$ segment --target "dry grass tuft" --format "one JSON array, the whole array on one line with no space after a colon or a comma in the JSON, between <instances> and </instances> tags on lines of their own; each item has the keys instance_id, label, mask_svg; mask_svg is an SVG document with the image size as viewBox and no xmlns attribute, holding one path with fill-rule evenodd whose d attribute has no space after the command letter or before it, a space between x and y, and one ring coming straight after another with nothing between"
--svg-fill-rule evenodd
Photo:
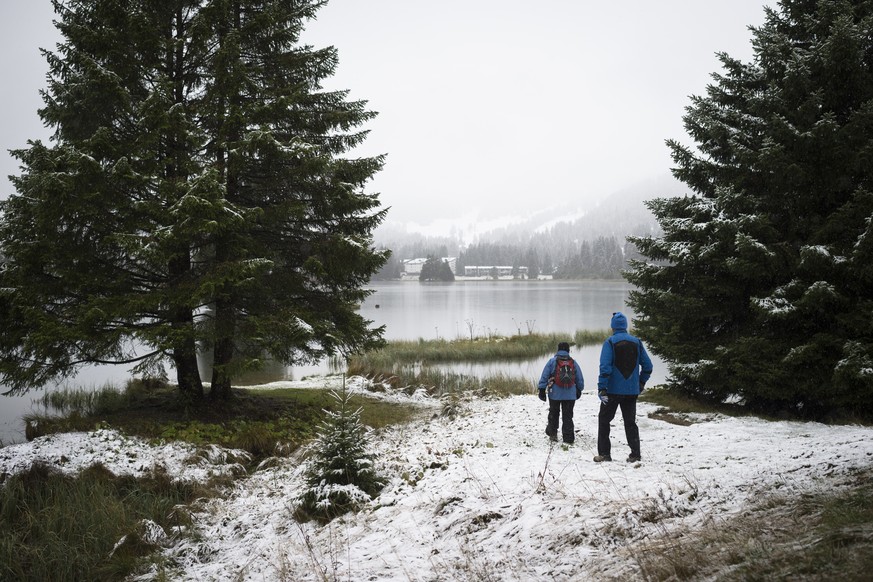
<instances>
[{"instance_id":1,"label":"dry grass tuft","mask_svg":"<svg viewBox=\"0 0 873 582\"><path fill-rule=\"evenodd\" d=\"M661 536L632 544L630 551L642 578L648 582L675 580L836 580L858 582L869 580L873 560L873 469L856 474L847 484L831 483L831 489L824 488L798 496L770 495L761 498L741 514L725 519L711 520L701 528L665 531Z\"/></svg>"}]
</instances>

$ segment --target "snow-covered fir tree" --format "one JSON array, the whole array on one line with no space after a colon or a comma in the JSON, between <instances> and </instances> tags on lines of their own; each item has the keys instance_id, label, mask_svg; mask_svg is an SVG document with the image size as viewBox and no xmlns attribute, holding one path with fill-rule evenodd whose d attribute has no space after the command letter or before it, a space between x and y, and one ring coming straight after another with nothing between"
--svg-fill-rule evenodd
<instances>
[{"instance_id":1,"label":"snow-covered fir tree","mask_svg":"<svg viewBox=\"0 0 873 582\"><path fill-rule=\"evenodd\" d=\"M370 431L361 421L361 408L353 409L351 401L352 394L344 386L341 391L331 393L337 404L337 410L325 410L327 417L321 424L311 447L311 454L305 476L305 490L296 501L295 516L302 520L311 519L326 522L340 515L356 509L376 496L384 486L385 480L375 473L374 456L370 451L371 446Z\"/></svg>"},{"instance_id":2,"label":"snow-covered fir tree","mask_svg":"<svg viewBox=\"0 0 873 582\"><path fill-rule=\"evenodd\" d=\"M383 157L343 157L367 136L360 126L375 115L362 101L349 101L346 91L323 91L321 82L333 74L338 58L335 48L318 49L299 43L303 28L325 2L321 0L167 0L70 0L54 2L63 39L55 52L48 52L49 84L40 116L55 132L50 144L35 142L14 154L22 161L22 174L13 179L17 192L1 204L0 239L7 265L0 275L0 311L5 329L0 341L0 381L18 392L71 373L82 363L142 362L142 366L163 371L163 361L172 360L180 390L194 399L203 395L196 359L198 349L213 351L212 396L227 397L235 373L261 364L266 353L287 365L314 361L339 352L351 352L380 344L381 336L356 310L368 293L363 287L389 255L372 247L372 230L385 218L377 197L364 192L365 185L382 166Z\"/></svg>"},{"instance_id":3,"label":"snow-covered fir tree","mask_svg":"<svg viewBox=\"0 0 873 582\"><path fill-rule=\"evenodd\" d=\"M737 394L748 406L767 411L787 410L816 417L837 410L873 411L873 159L873 1L781 0L777 9L766 9L766 23L753 31L754 59L747 64L722 54L723 73L715 75L704 96L693 97L683 121L695 148L670 140L676 175L694 191L692 196L656 200L650 205L663 230L663 236L633 238L645 260L635 262L628 279L640 288L631 294L631 303L639 315L637 329L669 364L674 387L719 401Z\"/></svg>"}]
</instances>

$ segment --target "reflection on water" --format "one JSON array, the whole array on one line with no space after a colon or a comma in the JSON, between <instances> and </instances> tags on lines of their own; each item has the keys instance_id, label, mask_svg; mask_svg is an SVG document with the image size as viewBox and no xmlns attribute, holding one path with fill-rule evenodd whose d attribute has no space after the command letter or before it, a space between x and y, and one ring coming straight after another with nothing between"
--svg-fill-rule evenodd
<instances>
[{"instance_id":1,"label":"reflection on water","mask_svg":"<svg viewBox=\"0 0 873 582\"><path fill-rule=\"evenodd\" d=\"M612 312L621 310L633 317L625 302L632 286L622 281L469 281L450 283L427 283L391 281L370 285L375 293L366 299L360 310L361 315L379 325L386 325L386 339L453 339L471 336L510 335L527 333L574 332L580 329L595 330L608 328Z\"/></svg>"}]
</instances>

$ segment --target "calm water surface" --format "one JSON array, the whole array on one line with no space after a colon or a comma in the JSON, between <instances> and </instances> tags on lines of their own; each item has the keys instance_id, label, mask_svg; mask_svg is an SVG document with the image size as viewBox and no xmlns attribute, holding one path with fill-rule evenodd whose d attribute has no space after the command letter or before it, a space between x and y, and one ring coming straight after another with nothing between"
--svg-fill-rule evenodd
<instances>
[{"instance_id":1,"label":"calm water surface","mask_svg":"<svg viewBox=\"0 0 873 582\"><path fill-rule=\"evenodd\" d=\"M447 283L392 282L372 283L373 294L361 305L360 313L376 326L385 325L385 337L390 340L415 339L453 339L473 336L508 335L523 333L567 333L569 340L577 329L608 330L612 312L622 310L632 319L634 315L626 303L631 286L624 281L462 281ZM20 397L0 397L0 441L6 444L24 441L22 416L33 409L33 400L43 395L44 389ZM469 374L485 374L499 371L512 376L521 375L531 378L532 386L538 379L547 358L523 362L455 365L451 369ZM129 376L125 366L93 366L85 369L67 385L98 388L109 381L121 386ZM246 378L245 383L259 383L286 379L291 380L330 372L327 362L316 365L287 367L275 366L259 375ZM600 345L577 348L572 353L582 367L587 390L596 386ZM665 376L664 366L654 357L655 365L652 383L661 383Z\"/></svg>"},{"instance_id":2,"label":"calm water surface","mask_svg":"<svg viewBox=\"0 0 873 582\"><path fill-rule=\"evenodd\" d=\"M576 330L608 330L612 313L621 310L633 320L634 312L627 305L628 294L633 286L623 281L466 281L450 283L387 282L371 286L376 292L362 305L361 314L378 325L386 325L386 339L455 339L473 336L525 334L529 332L546 333L567 333L569 341ZM476 375L484 375L501 372L507 375L530 377L533 385L539 378L547 358L538 358L530 361L494 363L466 363L447 366L454 371ZM574 347L571 353L581 366L587 390L596 386L601 345ZM649 384L662 383L665 378L665 366L652 355L656 367Z\"/></svg>"},{"instance_id":3,"label":"calm water surface","mask_svg":"<svg viewBox=\"0 0 873 582\"><path fill-rule=\"evenodd\" d=\"M579 329L607 329L613 311L627 311L626 300L631 286L623 281L467 281L450 283L389 282L371 286L376 291L362 306L360 313L378 325L386 324L386 339L452 339L470 336L470 328L477 337L493 334L506 335L531 332L574 332Z\"/></svg>"}]
</instances>

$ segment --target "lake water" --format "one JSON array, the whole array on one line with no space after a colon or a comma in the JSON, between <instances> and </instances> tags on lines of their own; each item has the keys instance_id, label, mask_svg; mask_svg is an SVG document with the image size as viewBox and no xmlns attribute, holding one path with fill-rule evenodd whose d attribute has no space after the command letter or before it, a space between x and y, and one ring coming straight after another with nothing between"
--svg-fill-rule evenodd
<instances>
[{"instance_id":1,"label":"lake water","mask_svg":"<svg viewBox=\"0 0 873 582\"><path fill-rule=\"evenodd\" d=\"M420 283L412 281L392 281L370 284L375 291L361 306L360 313L376 325L386 325L385 339L452 339L476 336L525 334L530 332L543 333L566 333L569 341L576 329L607 330L612 312L621 310L633 319L633 312L626 303L631 286L624 281L457 281L453 283ZM0 441L6 444L24 441L24 428L20 417L34 409L33 400L45 394L43 389L21 396L0 398ZM512 376L520 375L531 378L531 387L537 382L547 357L529 361L508 363L452 365L452 369L463 373L482 374L499 371ZM86 368L67 385L99 388L108 381L121 386L129 376L126 366L95 366ZM284 379L290 380L331 372L325 361L316 365L287 368L276 366L260 374L247 377L245 383L259 383ZM582 368L587 390L596 387L600 345L576 348L571 352ZM662 383L666 375L665 366L653 356L656 368L650 384Z\"/></svg>"},{"instance_id":2,"label":"lake water","mask_svg":"<svg viewBox=\"0 0 873 582\"><path fill-rule=\"evenodd\" d=\"M377 324L386 324L386 339L452 339L470 336L470 327L476 336L505 335L532 332L566 332L571 334L578 329L608 329L612 312L627 309L626 302L631 285L621 281L465 281L450 283L387 282L371 286L377 291L362 305L361 314Z\"/></svg>"},{"instance_id":3,"label":"lake water","mask_svg":"<svg viewBox=\"0 0 873 582\"><path fill-rule=\"evenodd\" d=\"M24 441L24 424L22 420L23 415L39 410L38 406L33 403L42 397L48 391L65 386L89 388L99 388L108 383L121 387L130 377L128 366L105 366L91 366L83 368L76 377L56 386L51 386L32 390L25 395L17 396L0 396L0 443L5 445ZM0 392L7 389L0 384Z\"/></svg>"},{"instance_id":4,"label":"lake water","mask_svg":"<svg viewBox=\"0 0 873 582\"><path fill-rule=\"evenodd\" d=\"M576 330L608 330L613 311L622 311L632 319L635 313L627 305L628 294L633 286L623 281L550 281L466 281L450 283L385 282L371 287L377 291L362 305L360 313L378 325L386 325L386 339L453 339L473 336L525 334L529 332L548 333L567 333L568 342ZM503 363L462 363L449 366L453 371L478 375L500 372L510 376L531 377L531 388L538 381L547 358L538 358L530 361ZM571 354L580 364L588 391L596 386L601 345L573 347ZM666 367L650 353L656 367L649 384L663 383L666 377Z\"/></svg>"}]
</instances>

